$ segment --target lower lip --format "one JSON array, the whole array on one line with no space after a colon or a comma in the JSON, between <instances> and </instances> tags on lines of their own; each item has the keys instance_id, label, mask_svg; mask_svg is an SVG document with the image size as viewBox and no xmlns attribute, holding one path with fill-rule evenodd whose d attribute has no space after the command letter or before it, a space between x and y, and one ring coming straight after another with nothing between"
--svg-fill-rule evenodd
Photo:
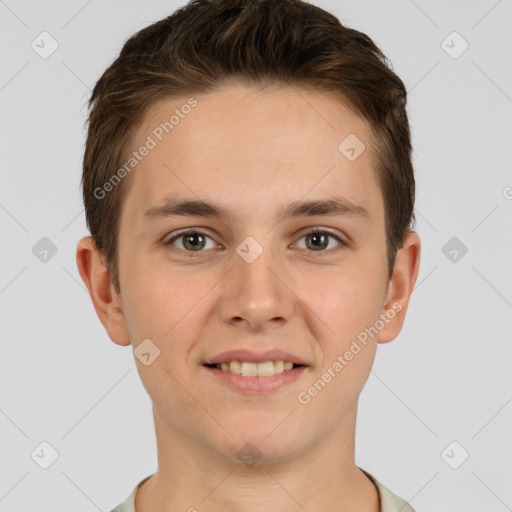
<instances>
[{"instance_id":1,"label":"lower lip","mask_svg":"<svg viewBox=\"0 0 512 512\"><path fill-rule=\"evenodd\" d=\"M276 390L287 384L294 382L300 377L307 368L306 366L297 367L272 376L264 377L259 376L249 377L244 377L241 375L217 369L204 366L213 376L219 379L225 384L231 388L243 393L259 394L271 392Z\"/></svg>"}]
</instances>

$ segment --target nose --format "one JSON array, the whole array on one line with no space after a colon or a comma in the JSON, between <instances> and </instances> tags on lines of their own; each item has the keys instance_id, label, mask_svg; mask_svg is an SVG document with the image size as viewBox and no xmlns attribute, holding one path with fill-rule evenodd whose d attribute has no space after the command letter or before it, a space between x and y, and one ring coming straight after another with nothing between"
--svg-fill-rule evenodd
<instances>
[{"instance_id":1,"label":"nose","mask_svg":"<svg viewBox=\"0 0 512 512\"><path fill-rule=\"evenodd\" d=\"M255 331L276 327L285 323L289 320L293 312L293 305L294 295L286 283L287 279L283 266L270 247L264 247L262 252L253 260L245 257L243 252L234 255L233 267L226 277L222 294L220 311L223 320L232 325L249 328Z\"/></svg>"}]
</instances>

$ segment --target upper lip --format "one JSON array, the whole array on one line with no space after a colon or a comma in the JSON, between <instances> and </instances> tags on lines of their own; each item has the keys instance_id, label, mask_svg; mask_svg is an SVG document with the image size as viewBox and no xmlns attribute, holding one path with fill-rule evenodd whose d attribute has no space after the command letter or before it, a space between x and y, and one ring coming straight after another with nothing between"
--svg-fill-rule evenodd
<instances>
[{"instance_id":1,"label":"upper lip","mask_svg":"<svg viewBox=\"0 0 512 512\"><path fill-rule=\"evenodd\" d=\"M308 366L304 360L297 356L288 352L278 349L274 349L258 352L246 349L237 349L233 350L230 350L217 355L214 357L205 361L204 364L211 364L226 363L235 360L256 363L260 363L269 361L280 360L287 362L291 362L295 364Z\"/></svg>"}]
</instances>

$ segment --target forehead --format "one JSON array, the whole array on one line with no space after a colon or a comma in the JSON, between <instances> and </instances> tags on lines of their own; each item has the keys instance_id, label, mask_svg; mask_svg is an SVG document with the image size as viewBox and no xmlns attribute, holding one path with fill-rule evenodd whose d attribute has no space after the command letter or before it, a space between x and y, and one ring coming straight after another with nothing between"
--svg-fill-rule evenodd
<instances>
[{"instance_id":1,"label":"forehead","mask_svg":"<svg viewBox=\"0 0 512 512\"><path fill-rule=\"evenodd\" d=\"M258 212L263 216L273 204L294 201L308 194L309 198L341 195L356 203L364 203L378 209L381 200L373 166L372 135L368 123L358 116L333 94L314 92L293 88L256 89L241 85L230 85L208 94L163 99L149 108L136 134L131 150L151 146L133 171L132 182L125 201L134 215L141 216L145 210L161 203L170 196L195 196L202 199L222 199L241 213Z\"/></svg>"}]
</instances>

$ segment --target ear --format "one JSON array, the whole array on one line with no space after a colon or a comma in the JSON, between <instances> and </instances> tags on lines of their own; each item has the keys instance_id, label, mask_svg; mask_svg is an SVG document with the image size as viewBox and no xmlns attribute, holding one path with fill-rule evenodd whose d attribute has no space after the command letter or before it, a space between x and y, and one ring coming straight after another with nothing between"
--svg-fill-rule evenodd
<instances>
[{"instance_id":1,"label":"ear","mask_svg":"<svg viewBox=\"0 0 512 512\"><path fill-rule=\"evenodd\" d=\"M384 321L384 327L379 332L376 339L380 343L386 343L395 339L401 331L405 319L410 297L417 279L420 263L421 242L419 237L416 232L411 232L406 235L406 238L402 248L397 251L393 273L389 281L387 294L383 306L381 317Z\"/></svg>"},{"instance_id":2,"label":"ear","mask_svg":"<svg viewBox=\"0 0 512 512\"><path fill-rule=\"evenodd\" d=\"M104 263L104 259L102 255L98 250L92 237L86 236L80 240L77 246L76 258L78 269L82 279L87 287L96 312L100 320L107 332L111 340L115 343L121 345L130 345L130 340L124 316L121 298L116 292L112 283L110 275Z\"/></svg>"}]
</instances>

